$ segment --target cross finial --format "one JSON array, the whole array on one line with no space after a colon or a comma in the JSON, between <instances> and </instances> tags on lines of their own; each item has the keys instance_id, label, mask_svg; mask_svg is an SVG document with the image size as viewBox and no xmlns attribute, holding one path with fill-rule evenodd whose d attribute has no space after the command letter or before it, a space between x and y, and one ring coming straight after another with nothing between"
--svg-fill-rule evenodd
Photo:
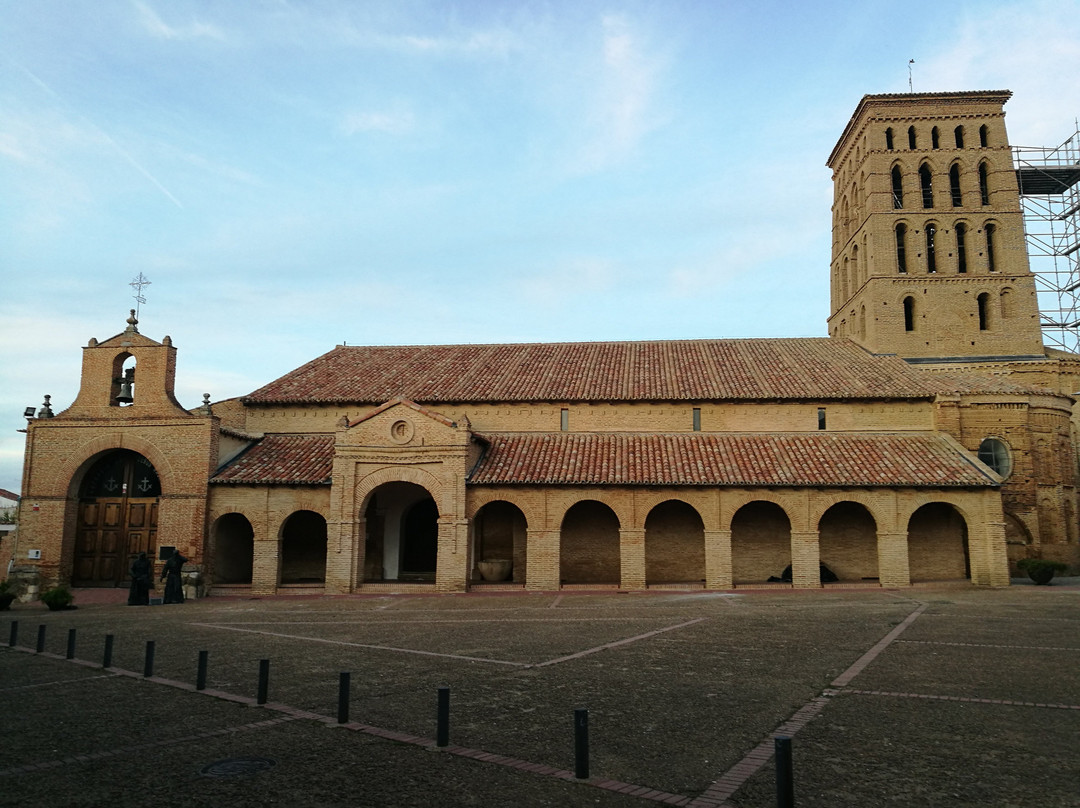
<instances>
[{"instance_id":1,"label":"cross finial","mask_svg":"<svg viewBox=\"0 0 1080 808\"><path fill-rule=\"evenodd\" d=\"M129 284L136 291L133 296L137 303L136 316L139 310L139 306L146 303L146 298L142 293L143 287L151 285L151 282L140 272L138 276Z\"/></svg>"}]
</instances>

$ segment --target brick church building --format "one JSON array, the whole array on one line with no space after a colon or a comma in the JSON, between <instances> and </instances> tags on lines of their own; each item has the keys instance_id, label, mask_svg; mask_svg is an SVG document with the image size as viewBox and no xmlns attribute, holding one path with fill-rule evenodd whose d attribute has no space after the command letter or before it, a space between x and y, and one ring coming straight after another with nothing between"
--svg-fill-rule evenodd
<instances>
[{"instance_id":1,"label":"brick church building","mask_svg":"<svg viewBox=\"0 0 1080 808\"><path fill-rule=\"evenodd\" d=\"M140 334L134 314L120 334L85 346L78 398L54 417L46 407L29 423L15 573L82 586L124 586L133 553L176 547L206 593L461 591L480 586L542 590L576 587L731 589L765 584L819 588L825 582L891 587L962 578L983 586L1008 585L1011 562L1029 555L1079 563L1076 490L1078 455L1073 426L1074 391L1080 389L1080 357L1044 347L1013 162L1004 122L1005 91L864 96L828 160L835 184L829 337L816 338L336 348L243 397L186 410L174 397L176 347Z\"/></svg>"}]
</instances>

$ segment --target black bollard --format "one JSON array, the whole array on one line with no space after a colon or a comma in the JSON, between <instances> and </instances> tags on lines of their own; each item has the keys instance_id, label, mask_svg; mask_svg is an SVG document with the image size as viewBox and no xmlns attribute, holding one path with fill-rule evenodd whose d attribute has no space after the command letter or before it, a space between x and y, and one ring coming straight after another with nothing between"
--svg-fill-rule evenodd
<instances>
[{"instance_id":1,"label":"black bollard","mask_svg":"<svg viewBox=\"0 0 1080 808\"><path fill-rule=\"evenodd\" d=\"M203 691L206 687L208 660L208 650L200 650L198 657L198 662L196 682L196 690Z\"/></svg>"},{"instance_id":2,"label":"black bollard","mask_svg":"<svg viewBox=\"0 0 1080 808\"><path fill-rule=\"evenodd\" d=\"M155 641L146 641L144 669L144 677L151 677L153 674L155 647Z\"/></svg>"},{"instance_id":3,"label":"black bollard","mask_svg":"<svg viewBox=\"0 0 1080 808\"><path fill-rule=\"evenodd\" d=\"M68 632L66 654L66 659L71 660L75 658L76 636L76 628L70 628Z\"/></svg>"},{"instance_id":4,"label":"black bollard","mask_svg":"<svg viewBox=\"0 0 1080 808\"><path fill-rule=\"evenodd\" d=\"M588 709L579 708L574 711L575 758L575 777L579 779L588 779L590 775L589 766L589 743L588 720Z\"/></svg>"},{"instance_id":5,"label":"black bollard","mask_svg":"<svg viewBox=\"0 0 1080 808\"><path fill-rule=\"evenodd\" d=\"M447 747L449 743L450 697L450 689L447 685L438 687L437 718L436 747Z\"/></svg>"},{"instance_id":6,"label":"black bollard","mask_svg":"<svg viewBox=\"0 0 1080 808\"><path fill-rule=\"evenodd\" d=\"M37 654L45 651L46 624L40 624L38 630L36 649Z\"/></svg>"},{"instance_id":7,"label":"black bollard","mask_svg":"<svg viewBox=\"0 0 1080 808\"><path fill-rule=\"evenodd\" d=\"M11 622L9 638L9 647L14 647L17 642L19 621L15 620Z\"/></svg>"},{"instance_id":8,"label":"black bollard","mask_svg":"<svg viewBox=\"0 0 1080 808\"><path fill-rule=\"evenodd\" d=\"M259 674L257 698L257 704L262 705L267 703L270 659L263 659L259 661Z\"/></svg>"},{"instance_id":9,"label":"black bollard","mask_svg":"<svg viewBox=\"0 0 1080 808\"><path fill-rule=\"evenodd\" d=\"M779 736L774 739L775 758L776 764L777 808L794 808L794 790L791 737Z\"/></svg>"},{"instance_id":10,"label":"black bollard","mask_svg":"<svg viewBox=\"0 0 1080 808\"><path fill-rule=\"evenodd\" d=\"M111 667L112 661L114 638L112 634L105 635L102 668L107 669Z\"/></svg>"},{"instance_id":11,"label":"black bollard","mask_svg":"<svg viewBox=\"0 0 1080 808\"><path fill-rule=\"evenodd\" d=\"M338 709L337 720L339 724L348 723L349 717L350 683L351 675L349 672L340 672L339 677Z\"/></svg>"}]
</instances>

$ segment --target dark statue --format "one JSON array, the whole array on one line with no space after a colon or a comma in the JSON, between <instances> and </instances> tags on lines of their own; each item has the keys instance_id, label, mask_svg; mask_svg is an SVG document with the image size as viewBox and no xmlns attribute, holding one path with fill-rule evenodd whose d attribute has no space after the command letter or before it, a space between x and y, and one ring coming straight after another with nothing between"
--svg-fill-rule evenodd
<instances>
[{"instance_id":1,"label":"dark statue","mask_svg":"<svg viewBox=\"0 0 1080 808\"><path fill-rule=\"evenodd\" d=\"M163 600L163 604L184 603L184 596L181 577L182 565L189 560L182 556L178 550L174 550L172 555L165 563L160 579L165 581L165 588Z\"/></svg>"},{"instance_id":2,"label":"dark statue","mask_svg":"<svg viewBox=\"0 0 1080 808\"><path fill-rule=\"evenodd\" d=\"M128 600L128 605L149 605L149 592L152 587L152 565L145 552L141 552L132 564L130 569L131 581Z\"/></svg>"}]
</instances>

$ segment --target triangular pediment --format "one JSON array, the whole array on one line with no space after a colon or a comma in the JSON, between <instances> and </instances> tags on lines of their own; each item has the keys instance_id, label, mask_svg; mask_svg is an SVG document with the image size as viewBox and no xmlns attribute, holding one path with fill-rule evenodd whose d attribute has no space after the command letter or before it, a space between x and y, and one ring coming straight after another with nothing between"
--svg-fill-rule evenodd
<instances>
[{"instance_id":1,"label":"triangular pediment","mask_svg":"<svg viewBox=\"0 0 1080 808\"><path fill-rule=\"evenodd\" d=\"M468 420L464 416L455 419L404 398L394 398L344 423L345 434L341 436L340 443L359 445L372 445L408 447L443 445L456 445L468 442L470 433Z\"/></svg>"}]
</instances>

